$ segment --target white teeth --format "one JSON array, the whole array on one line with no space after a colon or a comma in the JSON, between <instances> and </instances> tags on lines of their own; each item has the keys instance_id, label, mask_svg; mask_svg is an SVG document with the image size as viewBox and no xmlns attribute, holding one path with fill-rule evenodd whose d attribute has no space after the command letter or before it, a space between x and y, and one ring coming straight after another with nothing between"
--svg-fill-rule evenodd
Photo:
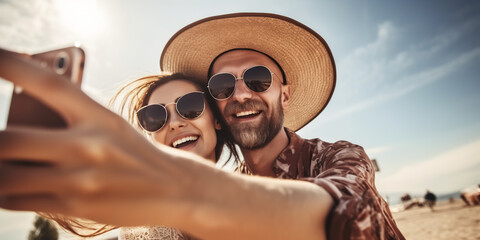
<instances>
[{"instance_id":1,"label":"white teeth","mask_svg":"<svg viewBox=\"0 0 480 240\"><path fill-rule=\"evenodd\" d=\"M244 112L240 112L236 114L236 117L240 117L250 115L257 114L260 112L258 111L242 111Z\"/></svg>"},{"instance_id":2,"label":"white teeth","mask_svg":"<svg viewBox=\"0 0 480 240\"><path fill-rule=\"evenodd\" d=\"M188 141L194 141L198 139L198 136L188 136L177 140L172 143L172 146L175 147L179 145Z\"/></svg>"}]
</instances>

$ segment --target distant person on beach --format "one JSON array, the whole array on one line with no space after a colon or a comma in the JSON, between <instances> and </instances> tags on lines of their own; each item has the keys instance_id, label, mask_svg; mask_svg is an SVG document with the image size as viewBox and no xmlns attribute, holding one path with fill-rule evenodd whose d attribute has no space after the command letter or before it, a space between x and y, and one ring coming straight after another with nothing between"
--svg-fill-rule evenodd
<instances>
[{"instance_id":1,"label":"distant person on beach","mask_svg":"<svg viewBox=\"0 0 480 240\"><path fill-rule=\"evenodd\" d=\"M420 206L420 203L418 199L416 197L415 199L411 197L411 195L407 193L406 193L402 195L400 199L401 199L403 206L404 210L410 209L411 208L415 206Z\"/></svg>"},{"instance_id":2,"label":"distant person on beach","mask_svg":"<svg viewBox=\"0 0 480 240\"><path fill-rule=\"evenodd\" d=\"M428 190L427 191L424 197L425 201L425 204L432 210L430 211L434 211L434 208L433 208L436 202L436 195Z\"/></svg>"},{"instance_id":3,"label":"distant person on beach","mask_svg":"<svg viewBox=\"0 0 480 240\"><path fill-rule=\"evenodd\" d=\"M460 196L460 198L464 201L467 206L471 206L478 205L480 204L480 183L478 186L474 187L467 188L461 191Z\"/></svg>"},{"instance_id":4,"label":"distant person on beach","mask_svg":"<svg viewBox=\"0 0 480 240\"><path fill-rule=\"evenodd\" d=\"M411 200L412 199L410 195L407 193L406 193L401 196L401 200L404 204L405 203Z\"/></svg>"}]
</instances>

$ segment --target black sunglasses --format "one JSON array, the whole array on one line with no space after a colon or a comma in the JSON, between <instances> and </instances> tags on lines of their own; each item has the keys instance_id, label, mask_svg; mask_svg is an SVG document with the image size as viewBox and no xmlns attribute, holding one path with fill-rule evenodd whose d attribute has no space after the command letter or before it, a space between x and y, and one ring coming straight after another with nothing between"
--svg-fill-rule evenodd
<instances>
[{"instance_id":1,"label":"black sunglasses","mask_svg":"<svg viewBox=\"0 0 480 240\"><path fill-rule=\"evenodd\" d=\"M272 83L273 79L273 72L269 71L271 70L265 66L254 66L244 71L242 78L237 78L231 73L219 73L212 76L209 80L207 86L212 97L217 100L223 100L227 99L232 96L235 90L238 79L243 79L244 82L249 89L255 92L263 92L269 89Z\"/></svg>"},{"instance_id":2,"label":"black sunglasses","mask_svg":"<svg viewBox=\"0 0 480 240\"><path fill-rule=\"evenodd\" d=\"M191 120L200 117L204 111L205 107L205 103L204 92L192 92L179 97L174 103L162 104L153 104L145 106L141 108L136 112L137 118L141 126L145 131L150 132L155 132L159 130L166 124L168 117L168 112L166 106L172 104L176 104L176 111L182 118Z\"/></svg>"}]
</instances>

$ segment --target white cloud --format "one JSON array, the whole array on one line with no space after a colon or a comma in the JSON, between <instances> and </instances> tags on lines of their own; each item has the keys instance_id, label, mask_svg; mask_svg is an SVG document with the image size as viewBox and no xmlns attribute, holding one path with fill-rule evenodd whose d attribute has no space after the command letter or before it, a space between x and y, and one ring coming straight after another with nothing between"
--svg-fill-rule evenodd
<instances>
[{"instance_id":1,"label":"white cloud","mask_svg":"<svg viewBox=\"0 0 480 240\"><path fill-rule=\"evenodd\" d=\"M480 172L480 139L465 145L460 146L439 155L423 161L419 161L399 169L396 173L386 176L378 175L376 185L380 192L424 192L427 188L441 193L445 193L459 190L469 185L474 184L479 180Z\"/></svg>"},{"instance_id":2,"label":"white cloud","mask_svg":"<svg viewBox=\"0 0 480 240\"><path fill-rule=\"evenodd\" d=\"M477 19L468 19L461 24L456 25L437 34L432 36L426 35L419 35L411 36L410 29L405 29L398 27L390 21L383 22L378 26L377 35L374 41L363 46L360 46L349 55L339 61L339 77L343 80L339 82L340 86L348 86L349 90L359 89L364 90L361 86L376 84L380 84L380 87L387 87L400 80L405 79L405 75L411 75L418 71L414 67L419 66L423 66L424 63L433 62L449 48L452 48L457 41L466 35L477 30L479 23ZM403 45L407 42L413 43L407 46ZM407 39L412 36L415 40ZM415 80L410 80L410 82L415 82Z\"/></svg>"},{"instance_id":3,"label":"white cloud","mask_svg":"<svg viewBox=\"0 0 480 240\"><path fill-rule=\"evenodd\" d=\"M395 87L400 87L394 94L396 96L400 96L410 92L429 83L440 79L454 72L464 65L480 56L480 47L476 48L462 54L455 58L450 60L443 64L420 72L409 75L403 78L397 83Z\"/></svg>"},{"instance_id":4,"label":"white cloud","mask_svg":"<svg viewBox=\"0 0 480 240\"><path fill-rule=\"evenodd\" d=\"M405 95L423 86L443 78L453 73L463 65L480 57L480 47L463 54L441 65L415 73L406 76L396 83L392 85L392 89L387 92L383 92L372 97L359 102L327 116L322 123L328 123L326 122L337 120L348 115L362 110L377 104Z\"/></svg>"},{"instance_id":5,"label":"white cloud","mask_svg":"<svg viewBox=\"0 0 480 240\"><path fill-rule=\"evenodd\" d=\"M98 7L90 1L82 1L85 3L68 1L70 4L60 4L60 2L51 0L41 1L26 0L24 1L4 1L0 2L0 39L0 46L6 48L17 51L28 52L45 50L54 47L70 45L82 34L87 34L88 31L99 30L103 22L98 16ZM76 8L65 14L67 8L64 6L72 6ZM90 23L93 21L97 21L95 27ZM91 15L86 14L86 10L91 10Z\"/></svg>"},{"instance_id":6,"label":"white cloud","mask_svg":"<svg viewBox=\"0 0 480 240\"><path fill-rule=\"evenodd\" d=\"M0 40L0 46L19 51L28 51L32 48L38 48L39 44L51 44L53 36L52 31L57 33L54 35L61 34L60 29L55 29L56 24L54 20L57 14L51 7L49 1L6 1L1 4L0 11L0 33L2 37Z\"/></svg>"},{"instance_id":7,"label":"white cloud","mask_svg":"<svg viewBox=\"0 0 480 240\"><path fill-rule=\"evenodd\" d=\"M391 147L389 146L380 146L378 147L366 148L365 151L370 158L374 158L379 154L384 153L391 150Z\"/></svg>"},{"instance_id":8,"label":"white cloud","mask_svg":"<svg viewBox=\"0 0 480 240\"><path fill-rule=\"evenodd\" d=\"M396 51L397 46L402 40L403 30L398 28L388 21L379 25L375 41L358 48L350 55L341 60L339 66L339 84L338 89L344 97L338 100L346 104L340 110L324 117L323 124L333 121L391 99L400 97L428 84L444 78L459 70L463 65L480 58L480 47L458 53L452 58L447 61L440 61L435 65L429 64L438 62L439 55L453 44L467 32L476 27L469 20L464 24L402 49Z\"/></svg>"},{"instance_id":9,"label":"white cloud","mask_svg":"<svg viewBox=\"0 0 480 240\"><path fill-rule=\"evenodd\" d=\"M388 59L387 57L391 48L398 39L398 34L399 30L390 22L385 22L379 25L376 40L364 46L361 46L356 49L348 56L343 59L339 62L339 78L343 79L339 82L340 86L349 86L350 90L360 90L364 84L377 84L385 80L385 73L387 73L385 68L388 63Z\"/></svg>"}]
</instances>

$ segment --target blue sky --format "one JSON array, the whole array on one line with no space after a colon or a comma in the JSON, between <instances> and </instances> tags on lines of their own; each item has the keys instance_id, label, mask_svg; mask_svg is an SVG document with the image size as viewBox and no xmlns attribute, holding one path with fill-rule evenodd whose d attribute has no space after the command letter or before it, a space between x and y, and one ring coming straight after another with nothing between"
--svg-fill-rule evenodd
<instances>
[{"instance_id":1,"label":"blue sky","mask_svg":"<svg viewBox=\"0 0 480 240\"><path fill-rule=\"evenodd\" d=\"M480 182L480 93L479 66L480 62L480 1L286 1L151 1L32 1L0 0L0 47L20 51L34 52L71 44L80 40L88 54L82 89L99 102L105 103L119 86L140 76L159 73L159 57L165 43L180 28L196 20L213 15L243 11L276 13L296 19L319 33L328 43L336 60L337 72L337 87L329 105L322 114L298 133L305 138L320 138L326 141L348 140L363 146L371 158L376 158L382 170L376 176L377 187L383 196L406 192L422 195L426 188L438 193L449 193ZM20 224L19 218L31 218L27 215L0 212L0 238L25 239L24 230L30 228ZM3 84L0 89L3 93L0 103L0 127L3 123L8 103L8 88Z\"/></svg>"}]
</instances>

